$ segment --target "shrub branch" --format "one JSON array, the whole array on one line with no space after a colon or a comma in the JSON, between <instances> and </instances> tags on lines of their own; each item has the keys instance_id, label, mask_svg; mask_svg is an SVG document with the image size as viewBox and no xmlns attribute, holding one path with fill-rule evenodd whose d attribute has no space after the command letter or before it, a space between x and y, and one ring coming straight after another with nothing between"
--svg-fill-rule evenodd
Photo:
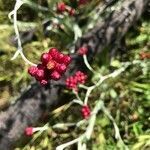
<instances>
[{"instance_id":1,"label":"shrub branch","mask_svg":"<svg viewBox=\"0 0 150 150\"><path fill-rule=\"evenodd\" d=\"M84 64L82 59L76 54L74 54L75 56L69 70L67 71L65 76L59 81L55 82L50 82L46 87L42 87L37 83L32 84L25 92L21 94L21 95L14 104L10 105L10 107L6 110L0 114L0 149L11 150L14 146L16 141L23 135L25 127L33 125L38 122L43 113L51 111L56 108L66 103L70 102L72 98L69 99L67 94L63 92L64 88L63 84L65 79L73 73L79 69L82 70L82 69L86 70L86 66ZM113 48L114 46L119 44L124 36L128 30L140 17L142 13L148 5L149 0L125 0L119 10L114 11L106 18L102 21L97 24L94 28L80 38L75 45L77 51L78 47L86 46L90 48L89 54L87 58L91 62L96 55L98 56L103 50L105 48L109 46ZM76 140L72 141L72 143L78 142L80 140L77 138ZM87 96L88 98L88 93Z\"/></svg>"}]
</instances>

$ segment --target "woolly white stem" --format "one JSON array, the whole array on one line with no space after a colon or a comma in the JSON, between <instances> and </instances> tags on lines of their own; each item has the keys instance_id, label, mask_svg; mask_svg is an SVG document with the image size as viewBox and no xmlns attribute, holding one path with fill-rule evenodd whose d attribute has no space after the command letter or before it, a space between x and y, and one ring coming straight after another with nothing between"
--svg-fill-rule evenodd
<instances>
[{"instance_id":1,"label":"woolly white stem","mask_svg":"<svg viewBox=\"0 0 150 150\"><path fill-rule=\"evenodd\" d=\"M87 90L88 88L88 87L82 84L79 84L79 87Z\"/></svg>"},{"instance_id":2,"label":"woolly white stem","mask_svg":"<svg viewBox=\"0 0 150 150\"><path fill-rule=\"evenodd\" d=\"M76 123L60 123L53 125L52 129L53 128L55 128L64 129L64 128L76 125Z\"/></svg>"},{"instance_id":3,"label":"woolly white stem","mask_svg":"<svg viewBox=\"0 0 150 150\"><path fill-rule=\"evenodd\" d=\"M102 109L105 114L112 122L114 126L115 132L115 138L120 141L121 141L121 142L125 147L126 150L128 150L128 148L124 143L121 137L120 133L119 128L116 123L114 119L111 115L109 111L107 110L105 106L104 105Z\"/></svg>"},{"instance_id":4,"label":"woolly white stem","mask_svg":"<svg viewBox=\"0 0 150 150\"><path fill-rule=\"evenodd\" d=\"M52 126L52 128L59 128L63 129L67 127L74 126L78 127L85 123L86 121L87 120L82 120L76 123L59 123Z\"/></svg>"},{"instance_id":5,"label":"woolly white stem","mask_svg":"<svg viewBox=\"0 0 150 150\"><path fill-rule=\"evenodd\" d=\"M82 106L83 104L83 102L81 100L75 99L71 102L78 104Z\"/></svg>"},{"instance_id":6,"label":"woolly white stem","mask_svg":"<svg viewBox=\"0 0 150 150\"><path fill-rule=\"evenodd\" d=\"M79 102L80 101L82 104L82 101L78 93L78 91L77 93L74 89L73 92L77 98Z\"/></svg>"},{"instance_id":7,"label":"woolly white stem","mask_svg":"<svg viewBox=\"0 0 150 150\"><path fill-rule=\"evenodd\" d=\"M41 127L37 127L33 128L33 132L40 131L44 131L48 129L48 126L45 126Z\"/></svg>"},{"instance_id":8,"label":"woolly white stem","mask_svg":"<svg viewBox=\"0 0 150 150\"><path fill-rule=\"evenodd\" d=\"M87 105L89 97L91 93L94 88L94 86L93 88L92 86L88 88L86 94L84 101L84 105Z\"/></svg>"},{"instance_id":9,"label":"woolly white stem","mask_svg":"<svg viewBox=\"0 0 150 150\"><path fill-rule=\"evenodd\" d=\"M10 19L13 14L13 19L14 23L13 21L14 27L14 28L16 35L17 42L18 46L17 50L14 55L11 59L12 60L16 59L19 54L20 54L23 60L27 63L34 66L38 66L37 65L31 62L27 59L23 53L23 50L20 37L18 28L17 23L17 10L25 3L21 0L16 0L16 4L15 5L14 10L9 13L8 17L9 17Z\"/></svg>"},{"instance_id":10,"label":"woolly white stem","mask_svg":"<svg viewBox=\"0 0 150 150\"><path fill-rule=\"evenodd\" d=\"M89 140L90 139L94 128L96 117L96 116L100 109L101 110L102 109L104 105L103 101L98 101L96 105L95 106L94 110L92 112L92 116L90 118L89 122L90 122L88 127L87 128L85 135L86 135L87 140Z\"/></svg>"},{"instance_id":11,"label":"woolly white stem","mask_svg":"<svg viewBox=\"0 0 150 150\"><path fill-rule=\"evenodd\" d=\"M120 68L114 71L114 72L104 76L100 77L99 81L94 85L89 87L88 87L84 101L84 104L87 105L89 97L89 96L94 89L99 86L101 86L99 85L103 83L103 81L105 81L107 79L112 77L113 78L117 76L123 72L129 65L132 65L129 63L125 63L124 62L123 67Z\"/></svg>"},{"instance_id":12,"label":"woolly white stem","mask_svg":"<svg viewBox=\"0 0 150 150\"><path fill-rule=\"evenodd\" d=\"M87 57L84 53L83 58L84 62L86 66L91 72L95 73L94 69L92 68L87 59Z\"/></svg>"},{"instance_id":13,"label":"woolly white stem","mask_svg":"<svg viewBox=\"0 0 150 150\"><path fill-rule=\"evenodd\" d=\"M57 147L56 146L56 150L62 150L67 147L76 143L83 140L84 139L84 135L81 135L81 136L71 141L61 145Z\"/></svg>"}]
</instances>

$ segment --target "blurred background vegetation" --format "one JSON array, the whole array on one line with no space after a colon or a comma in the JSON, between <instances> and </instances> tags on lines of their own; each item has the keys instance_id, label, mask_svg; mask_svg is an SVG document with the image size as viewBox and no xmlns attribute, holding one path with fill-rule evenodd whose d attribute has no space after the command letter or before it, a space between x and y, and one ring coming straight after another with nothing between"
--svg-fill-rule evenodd
<instances>
[{"instance_id":1,"label":"blurred background vegetation","mask_svg":"<svg viewBox=\"0 0 150 150\"><path fill-rule=\"evenodd\" d=\"M120 129L122 137L127 145L134 150L146 150L150 149L150 110L149 112L150 104L150 69L149 60L142 60L145 62L140 66L132 66L122 75L113 80L109 80L100 87L91 97L91 99L95 99L99 93L104 94L104 100L112 115L115 119ZM96 13L93 9L98 4L104 2L100 0L93 1L89 4L78 11L79 16L73 17L57 18L60 23L64 25L63 30L55 29L45 34L43 30L46 23L50 21L51 18L56 18L55 14L53 14L53 8L56 1L46 0L34 0L35 3L44 7L49 7L48 11L37 9L32 4L28 5L23 5L18 12L18 23L23 42L23 47L26 57L33 62L37 63L42 52L47 51L50 46L55 46L64 50L67 50L70 45L75 42L74 36L75 36L74 30L72 29L72 25L79 25L80 29L83 33L87 31L88 25L89 22L94 24L94 20L92 20L92 15ZM12 61L11 58L16 50L16 42L14 39L15 34L12 22L8 18L8 13L13 9L15 2L14 0L0 0L0 63L1 61L0 70L0 109L2 110L7 107L10 103L14 101L15 97L19 96L20 92L27 88L32 79L27 74L28 65L22 60L20 56L16 59ZM140 59L140 51L149 52L150 46L150 26L146 12L142 17L130 30L126 35L125 40L126 45L120 47L125 50L122 54L118 53L109 63L107 56L103 59L105 57L98 58L102 61L97 60L91 65L100 72L107 73L110 68L118 66L122 60L125 61L130 61ZM55 131L50 128L47 132L34 134L33 138L25 138L24 142L18 143L18 147L16 150L26 149L27 150L52 150L56 145L61 144L74 138L83 131L80 129L66 129L58 131ZM94 150L112 150L119 149L119 145L117 145L114 136L114 130L111 122L100 112L97 119L95 128L92 136L92 140L88 143L89 149ZM79 106L74 106L70 108L63 106L53 113L49 114L47 119L38 124L42 125L49 121L50 124L55 124L59 122L65 122L69 121L80 120ZM100 20L110 12L109 8L101 15ZM92 79L93 83L97 78L93 75ZM91 108L95 101L91 101ZM112 7L116 7L120 4L117 4ZM72 149L76 149L74 146Z\"/></svg>"}]
</instances>

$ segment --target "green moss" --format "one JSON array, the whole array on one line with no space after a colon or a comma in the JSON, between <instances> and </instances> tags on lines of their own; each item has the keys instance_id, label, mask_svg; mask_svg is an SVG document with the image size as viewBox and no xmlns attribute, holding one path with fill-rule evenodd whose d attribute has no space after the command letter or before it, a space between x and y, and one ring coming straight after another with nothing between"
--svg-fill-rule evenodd
<instances>
[{"instance_id":1,"label":"green moss","mask_svg":"<svg viewBox=\"0 0 150 150\"><path fill-rule=\"evenodd\" d=\"M3 11L7 11L5 12L10 11L13 9L15 2L15 0L0 0L0 10Z\"/></svg>"},{"instance_id":2,"label":"green moss","mask_svg":"<svg viewBox=\"0 0 150 150\"><path fill-rule=\"evenodd\" d=\"M90 105L93 106L95 102L94 100L99 94L103 94L105 103L116 120L121 132L121 134L127 144L134 148L138 147L139 148L146 144L149 146L149 136L147 139L148 127L148 117L149 93L148 76L147 72L148 64L141 69L137 67L130 68L121 76L114 80L109 80L100 87L91 97ZM11 58L14 54L17 48L11 43L11 38L14 33L13 26L8 19L7 15L14 6L15 0L0 0L0 63L1 61L0 70L0 108L9 103L10 97L19 95L20 89L25 89L32 79L27 73L28 66L19 55L13 62ZM40 19L46 17L41 12L33 15L30 19L30 14L28 14L27 10L33 11L22 6L24 12L23 14L21 9L18 14L23 21L20 29L24 31L32 24L36 30L37 40L26 43L23 47L24 54L29 60L38 64L41 53L47 51L52 45L66 49L65 41L64 42L59 40L59 36L53 37L45 38L42 32L42 24ZM80 129L70 129L61 134L58 132L49 131L38 136L37 140L32 140L25 146L23 142L18 146L18 150L25 148L27 150L33 150L54 149L53 145L57 145L65 141L69 141L78 136L77 133L81 134L84 132L85 126ZM105 149L112 150L116 149L116 142L114 136L114 129L111 121L105 116L101 115L101 111L96 122L95 132L92 136L92 140L87 145L93 150ZM137 27L136 30L130 31L126 37L127 47L129 51L125 54L128 60L139 59L139 54L141 50L148 51L149 49L150 27L148 22L143 20L142 25ZM50 125L52 125L59 122L72 121L80 119L80 107L76 106L68 109L68 105L63 112L60 110L56 115L50 116ZM103 54L104 61L97 61L93 65L97 70L103 74L107 74L109 70L108 64ZM94 79L93 82L97 81L97 75ZM84 98L84 93L82 93L80 97ZM63 41L66 35L63 33ZM142 71L146 71L145 75ZM99 64L102 64L101 69ZM143 134L147 137L142 137ZM109 47L105 49L108 51ZM36 137L37 133L32 139ZM62 33L60 31L58 35ZM59 138L53 138L57 136ZM74 112L79 112L75 114ZM118 147L120 146L118 142ZM118 57L113 58L117 59Z\"/></svg>"}]
</instances>

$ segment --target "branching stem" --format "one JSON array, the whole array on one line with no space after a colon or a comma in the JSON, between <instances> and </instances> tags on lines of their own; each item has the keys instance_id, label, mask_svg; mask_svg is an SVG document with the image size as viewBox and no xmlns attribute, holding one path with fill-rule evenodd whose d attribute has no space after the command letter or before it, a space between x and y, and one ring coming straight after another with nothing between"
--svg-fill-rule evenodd
<instances>
[{"instance_id":1,"label":"branching stem","mask_svg":"<svg viewBox=\"0 0 150 150\"><path fill-rule=\"evenodd\" d=\"M16 3L14 7L14 11L13 9L9 14L9 17L10 19L13 14L13 23L16 36L17 43L18 47L17 50L14 55L11 59L12 60L16 59L19 54L20 54L23 60L28 64L32 65L33 66L37 66L37 65L31 62L27 59L23 53L23 50L20 37L17 23L17 13L18 9L25 3L21 0L16 0Z\"/></svg>"}]
</instances>

